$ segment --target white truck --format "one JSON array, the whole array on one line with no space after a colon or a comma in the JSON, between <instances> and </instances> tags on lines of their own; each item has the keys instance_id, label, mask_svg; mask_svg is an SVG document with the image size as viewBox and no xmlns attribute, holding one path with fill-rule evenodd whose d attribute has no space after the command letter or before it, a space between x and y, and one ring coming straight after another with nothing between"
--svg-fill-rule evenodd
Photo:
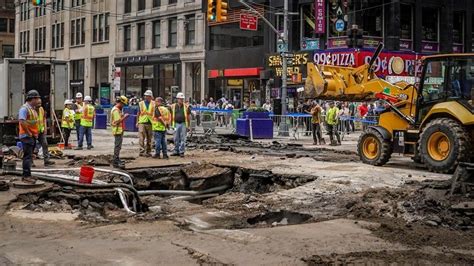
<instances>
[{"instance_id":1,"label":"white truck","mask_svg":"<svg viewBox=\"0 0 474 266\"><path fill-rule=\"evenodd\" d=\"M26 92L35 88L40 93L47 118L48 126L48 135L55 140L59 139L59 133L54 113L59 120L61 117L61 113L64 105L64 100L70 98L69 91L69 63L65 61L51 59L37 58L27 58L23 59L5 59L0 64L0 144L11 145L14 140L14 136L18 122L18 110L24 102Z\"/></svg>"}]
</instances>

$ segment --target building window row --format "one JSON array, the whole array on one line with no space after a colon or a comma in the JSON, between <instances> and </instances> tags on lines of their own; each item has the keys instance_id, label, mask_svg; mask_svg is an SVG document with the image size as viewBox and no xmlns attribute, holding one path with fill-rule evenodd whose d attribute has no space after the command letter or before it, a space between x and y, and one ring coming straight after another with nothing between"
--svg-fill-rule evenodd
<instances>
[{"instance_id":1,"label":"building window row","mask_svg":"<svg viewBox=\"0 0 474 266\"><path fill-rule=\"evenodd\" d=\"M109 33L110 29L109 24L109 13L95 15L93 15L93 41L94 43L99 42L109 41Z\"/></svg>"},{"instance_id":2,"label":"building window row","mask_svg":"<svg viewBox=\"0 0 474 266\"><path fill-rule=\"evenodd\" d=\"M66 0L53 0L52 3L52 12L58 12L64 10L64 1Z\"/></svg>"},{"instance_id":3,"label":"building window row","mask_svg":"<svg viewBox=\"0 0 474 266\"><path fill-rule=\"evenodd\" d=\"M34 16L37 17L45 16L46 14L46 7L45 5L41 5L34 8Z\"/></svg>"},{"instance_id":4,"label":"building window row","mask_svg":"<svg viewBox=\"0 0 474 266\"><path fill-rule=\"evenodd\" d=\"M23 21L28 20L30 18L30 14L29 10L30 6L30 1L25 1L27 2L21 2L20 5L20 20Z\"/></svg>"},{"instance_id":5,"label":"building window row","mask_svg":"<svg viewBox=\"0 0 474 266\"><path fill-rule=\"evenodd\" d=\"M77 19L71 20L70 29L70 42L71 46L85 45L85 26L86 26L85 22L86 18L79 18Z\"/></svg>"},{"instance_id":6,"label":"building window row","mask_svg":"<svg viewBox=\"0 0 474 266\"><path fill-rule=\"evenodd\" d=\"M5 33L14 33L15 29L15 21L14 19L0 18L0 32Z\"/></svg>"},{"instance_id":7,"label":"building window row","mask_svg":"<svg viewBox=\"0 0 474 266\"><path fill-rule=\"evenodd\" d=\"M71 7L75 7L85 5L85 0L71 0Z\"/></svg>"},{"instance_id":8,"label":"building window row","mask_svg":"<svg viewBox=\"0 0 474 266\"><path fill-rule=\"evenodd\" d=\"M125 0L124 7L124 13L126 14L131 13L132 9L132 4L135 3L137 4L137 11L141 11L146 9L146 4L147 0ZM162 1L164 0L150 0L148 1L153 1L152 4L153 8L156 8L162 6ZM177 0L168 0L168 5L173 5L177 4ZM186 0L186 2L194 2L194 0Z\"/></svg>"},{"instance_id":9,"label":"building window row","mask_svg":"<svg viewBox=\"0 0 474 266\"><path fill-rule=\"evenodd\" d=\"M40 52L45 50L46 48L46 27L35 28L35 42L34 51L36 52Z\"/></svg>"},{"instance_id":10,"label":"building window row","mask_svg":"<svg viewBox=\"0 0 474 266\"><path fill-rule=\"evenodd\" d=\"M20 43L19 52L20 54L27 53L30 51L30 32L29 30L27 31L20 32Z\"/></svg>"},{"instance_id":11,"label":"building window row","mask_svg":"<svg viewBox=\"0 0 474 266\"><path fill-rule=\"evenodd\" d=\"M53 24L51 30L52 41L51 48L54 49L59 49L64 47L64 36L65 30L64 23L56 23L58 24Z\"/></svg>"}]
</instances>

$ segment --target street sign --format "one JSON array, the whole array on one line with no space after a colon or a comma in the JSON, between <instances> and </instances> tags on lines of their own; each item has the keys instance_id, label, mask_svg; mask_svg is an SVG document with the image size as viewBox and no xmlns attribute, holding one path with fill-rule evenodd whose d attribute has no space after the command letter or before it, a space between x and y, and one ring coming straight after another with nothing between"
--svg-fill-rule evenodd
<instances>
[{"instance_id":1,"label":"street sign","mask_svg":"<svg viewBox=\"0 0 474 266\"><path fill-rule=\"evenodd\" d=\"M316 50L320 49L320 44L319 39L306 38L308 39L303 39L301 43L301 50L305 51L312 50Z\"/></svg>"},{"instance_id":2,"label":"street sign","mask_svg":"<svg viewBox=\"0 0 474 266\"><path fill-rule=\"evenodd\" d=\"M245 30L257 31L258 27L258 17L255 15L254 15L242 13L240 15L240 29Z\"/></svg>"},{"instance_id":3,"label":"street sign","mask_svg":"<svg viewBox=\"0 0 474 266\"><path fill-rule=\"evenodd\" d=\"M283 42L281 39L278 39L277 44L277 52L279 53L283 53L288 51L288 44Z\"/></svg>"}]
</instances>

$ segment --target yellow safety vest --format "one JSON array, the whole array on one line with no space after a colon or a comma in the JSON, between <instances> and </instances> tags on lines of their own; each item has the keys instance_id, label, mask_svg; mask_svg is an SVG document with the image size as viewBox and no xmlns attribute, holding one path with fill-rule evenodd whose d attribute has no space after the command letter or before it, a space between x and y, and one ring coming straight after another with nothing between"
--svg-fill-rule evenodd
<instances>
[{"instance_id":1,"label":"yellow safety vest","mask_svg":"<svg viewBox=\"0 0 474 266\"><path fill-rule=\"evenodd\" d=\"M82 112L79 112L79 109L83 108L85 104L84 103L80 104L76 103L77 109L76 107L75 115L74 119L77 120L81 120L82 116Z\"/></svg>"},{"instance_id":2,"label":"yellow safety vest","mask_svg":"<svg viewBox=\"0 0 474 266\"><path fill-rule=\"evenodd\" d=\"M43 107L40 106L38 112L38 129L40 134L45 132L45 112L43 108Z\"/></svg>"},{"instance_id":3,"label":"yellow safety vest","mask_svg":"<svg viewBox=\"0 0 474 266\"><path fill-rule=\"evenodd\" d=\"M63 111L62 116L62 123L61 127L64 128L73 129L75 126L74 121L74 117L72 111L67 108L66 107Z\"/></svg>"},{"instance_id":4,"label":"yellow safety vest","mask_svg":"<svg viewBox=\"0 0 474 266\"><path fill-rule=\"evenodd\" d=\"M146 105L144 101L141 101L139 104L139 113L138 122L139 124L152 123L155 109L155 102L153 101L150 102L148 106L148 108L146 108Z\"/></svg>"},{"instance_id":5,"label":"yellow safety vest","mask_svg":"<svg viewBox=\"0 0 474 266\"><path fill-rule=\"evenodd\" d=\"M124 130L123 127L123 122L116 124L116 122L121 120L122 118L122 111L118 108L115 106L114 106L111 111L111 122L112 134L115 135L122 135Z\"/></svg>"},{"instance_id":6,"label":"yellow safety vest","mask_svg":"<svg viewBox=\"0 0 474 266\"><path fill-rule=\"evenodd\" d=\"M166 125L169 124L170 116L169 110L166 107L162 106L158 106L159 110L162 117L165 122L165 124L158 120L158 117L154 116L153 118L152 129L154 131L165 131L166 129Z\"/></svg>"},{"instance_id":7,"label":"yellow safety vest","mask_svg":"<svg viewBox=\"0 0 474 266\"><path fill-rule=\"evenodd\" d=\"M183 104L184 106L184 114L186 127L189 127L188 118L188 110L189 106L185 104ZM177 104L173 104L171 110L172 108L172 127L175 127L175 116L176 112L175 112Z\"/></svg>"},{"instance_id":8,"label":"yellow safety vest","mask_svg":"<svg viewBox=\"0 0 474 266\"><path fill-rule=\"evenodd\" d=\"M86 127L92 127L93 125L93 121L94 117L95 109L91 104L86 104L83 109L83 112L81 120L81 126Z\"/></svg>"},{"instance_id":9,"label":"yellow safety vest","mask_svg":"<svg viewBox=\"0 0 474 266\"><path fill-rule=\"evenodd\" d=\"M326 116L326 120L327 124L332 125L336 125L337 123L337 115L339 111L340 110L336 107L333 107L328 110Z\"/></svg>"}]
</instances>

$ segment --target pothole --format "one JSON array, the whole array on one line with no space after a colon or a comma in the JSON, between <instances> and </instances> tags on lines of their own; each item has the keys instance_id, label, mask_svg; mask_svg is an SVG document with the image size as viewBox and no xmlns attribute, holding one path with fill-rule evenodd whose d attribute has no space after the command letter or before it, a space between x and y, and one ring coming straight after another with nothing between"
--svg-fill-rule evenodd
<instances>
[{"instance_id":1,"label":"pothole","mask_svg":"<svg viewBox=\"0 0 474 266\"><path fill-rule=\"evenodd\" d=\"M280 210L280 211L264 213L247 219L247 223L251 225L270 225L274 226L281 225L289 225L300 224L305 222L312 218L312 216L308 214L301 213L284 210Z\"/></svg>"}]
</instances>

